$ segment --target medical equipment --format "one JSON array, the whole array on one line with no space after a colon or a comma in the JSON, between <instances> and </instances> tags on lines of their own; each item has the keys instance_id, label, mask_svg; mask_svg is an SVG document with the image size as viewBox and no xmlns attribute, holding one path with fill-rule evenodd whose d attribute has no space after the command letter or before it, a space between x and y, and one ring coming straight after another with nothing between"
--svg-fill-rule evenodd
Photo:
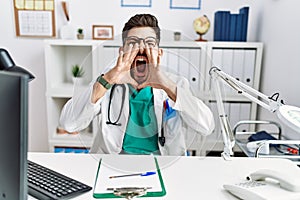
<instances>
[{"instance_id":1,"label":"medical equipment","mask_svg":"<svg viewBox=\"0 0 300 200\"><path fill-rule=\"evenodd\" d=\"M225 112L220 89L219 80L222 80L235 90L240 94L246 97L271 112L277 112L278 118L282 121L288 126L292 128L296 131L300 133L300 108L293 106L284 105L283 101L278 99L279 94L277 93L269 97L245 84L236 79L222 71L216 67L212 67L209 72L210 76L211 76L215 94L216 95L217 105L221 127L224 144L224 151L221 155L227 160L233 153L233 148L235 143L235 139L227 117Z\"/></svg>"},{"instance_id":2,"label":"medical equipment","mask_svg":"<svg viewBox=\"0 0 300 200\"><path fill-rule=\"evenodd\" d=\"M123 111L124 103L125 99L125 95L126 89L124 84L116 84L112 86L109 100L108 111L108 119L106 123L107 124L112 125L121 126L121 123L118 123L120 119L121 115ZM118 86L122 88L122 95L121 106L119 114L116 120L114 121L116 122L112 122L110 118L110 112L111 104L113 96L115 90Z\"/></svg>"}]
</instances>

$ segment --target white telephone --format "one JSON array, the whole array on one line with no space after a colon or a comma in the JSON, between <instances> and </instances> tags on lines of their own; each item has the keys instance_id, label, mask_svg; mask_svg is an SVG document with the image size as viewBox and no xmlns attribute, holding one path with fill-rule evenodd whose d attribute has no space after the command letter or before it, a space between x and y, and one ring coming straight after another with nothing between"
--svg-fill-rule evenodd
<instances>
[{"instance_id":1,"label":"white telephone","mask_svg":"<svg viewBox=\"0 0 300 200\"><path fill-rule=\"evenodd\" d=\"M247 181L241 183L233 184L224 184L223 187L231 193L236 196L242 199L249 200L300 200L300 179L292 176L288 174L282 172L266 169L261 169L251 174L247 177Z\"/></svg>"}]
</instances>

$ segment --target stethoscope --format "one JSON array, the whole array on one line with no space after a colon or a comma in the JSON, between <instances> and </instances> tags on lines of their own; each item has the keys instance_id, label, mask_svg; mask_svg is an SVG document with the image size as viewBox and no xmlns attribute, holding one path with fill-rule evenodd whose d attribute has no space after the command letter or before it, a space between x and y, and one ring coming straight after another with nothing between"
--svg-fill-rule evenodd
<instances>
[{"instance_id":1,"label":"stethoscope","mask_svg":"<svg viewBox=\"0 0 300 200\"><path fill-rule=\"evenodd\" d=\"M123 111L124 104L125 98L125 93L126 89L124 84L114 84L111 89L110 97L109 97L108 114L108 121L107 119L106 124L111 125L121 126L121 123L119 123L120 118ZM118 86L122 88L122 98L120 111L118 116L115 122L112 122L110 118L110 112L111 104L114 92L116 87L118 87Z\"/></svg>"},{"instance_id":2,"label":"stethoscope","mask_svg":"<svg viewBox=\"0 0 300 200\"><path fill-rule=\"evenodd\" d=\"M109 96L108 113L108 118L106 122L106 124L110 125L121 126L121 123L119 122L121 115L123 111L124 106L125 96L126 89L124 84L114 84L111 89L110 96ZM111 120L110 115L110 111L113 95L116 88L117 87L121 87L122 89L122 98L120 111L117 118L113 123ZM162 145L160 146L164 146L165 142L164 129L162 124L161 132L161 136L159 136L159 143Z\"/></svg>"}]
</instances>

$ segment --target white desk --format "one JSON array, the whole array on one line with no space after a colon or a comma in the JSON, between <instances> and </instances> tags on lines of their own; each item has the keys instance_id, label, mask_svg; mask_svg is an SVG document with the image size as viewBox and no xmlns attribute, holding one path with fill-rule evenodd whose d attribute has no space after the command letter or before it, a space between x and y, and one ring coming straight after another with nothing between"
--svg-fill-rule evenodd
<instances>
[{"instance_id":1,"label":"white desk","mask_svg":"<svg viewBox=\"0 0 300 200\"><path fill-rule=\"evenodd\" d=\"M170 200L187 199L191 200L196 199L209 199L220 200L227 199L232 200L237 199L222 188L223 183L233 183L243 181L248 174L258 169L267 168L277 170L288 170L293 174L300 173L300 169L296 164L289 160L283 159L257 158L248 158L244 157L234 158L230 161L226 161L219 157L171 157L159 156L158 159L167 194L163 197L157 198L152 197L146 198L137 198L140 199L161 199ZM28 159L35 162L85 183L93 187L97 170L99 159L103 156L110 156L108 155L78 154L33 153L28 153ZM76 198L76 200L85 200L94 199L92 195L92 190ZM30 196L29 199L35 199Z\"/></svg>"}]
</instances>

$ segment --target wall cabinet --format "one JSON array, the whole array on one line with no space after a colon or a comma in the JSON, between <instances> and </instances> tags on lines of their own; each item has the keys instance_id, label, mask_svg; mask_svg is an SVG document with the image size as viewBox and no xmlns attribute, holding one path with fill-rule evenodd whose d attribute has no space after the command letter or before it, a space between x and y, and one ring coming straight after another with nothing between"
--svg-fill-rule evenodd
<instances>
[{"instance_id":1,"label":"wall cabinet","mask_svg":"<svg viewBox=\"0 0 300 200\"><path fill-rule=\"evenodd\" d=\"M83 89L103 71L107 69L114 64L118 56L120 42L114 41L74 40L45 40L46 91L47 105L47 119L50 150L52 152L58 149L70 147L79 148L90 148L96 132L92 123L86 130L76 134L62 134L58 133L59 125L59 118L63 105L79 90ZM160 67L164 70L185 76L191 82L191 90L208 105L210 106L213 111L217 125L214 133L207 138L203 138L198 136L188 138L190 149L205 152L210 149L216 148L219 144L222 150L222 140L219 125L218 117L214 95L211 86L209 71L212 66L217 66L225 72L248 84L255 89L259 89L262 53L263 45L259 43L229 42L196 42L181 41L177 42L161 42L160 47L163 48L163 55ZM225 102L225 106L232 125L238 121L244 119L256 119L257 109L257 105L249 100L235 93L228 86L224 85L222 95ZM75 64L82 65L85 71L84 85L79 85L72 83L71 68Z\"/></svg>"}]
</instances>

